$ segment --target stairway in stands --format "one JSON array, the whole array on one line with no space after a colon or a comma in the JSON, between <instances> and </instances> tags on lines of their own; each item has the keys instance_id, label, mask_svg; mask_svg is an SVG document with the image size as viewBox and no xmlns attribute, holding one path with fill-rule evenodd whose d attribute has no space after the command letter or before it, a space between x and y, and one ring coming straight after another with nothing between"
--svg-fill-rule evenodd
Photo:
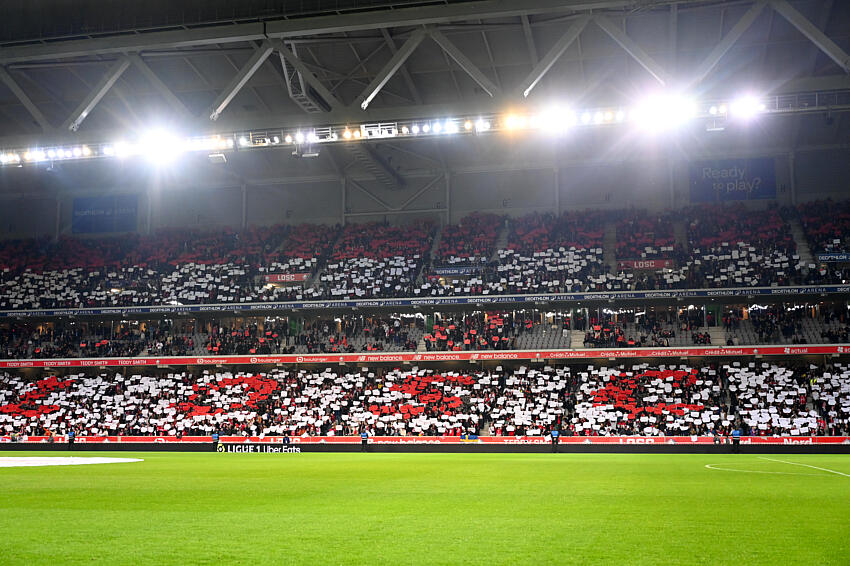
<instances>
[{"instance_id":1,"label":"stairway in stands","mask_svg":"<svg viewBox=\"0 0 850 566\"><path fill-rule=\"evenodd\" d=\"M616 242L616 222L608 222L606 224L603 239L603 260L611 273L617 273Z\"/></svg>"},{"instance_id":2,"label":"stairway in stands","mask_svg":"<svg viewBox=\"0 0 850 566\"><path fill-rule=\"evenodd\" d=\"M726 332L722 326L715 326L713 327L709 327L709 334L711 341L712 346L726 346Z\"/></svg>"},{"instance_id":3,"label":"stairway in stands","mask_svg":"<svg viewBox=\"0 0 850 566\"><path fill-rule=\"evenodd\" d=\"M687 229L687 223L683 220L678 220L673 223L674 241L676 246L684 250L688 249L689 245Z\"/></svg>"},{"instance_id":4,"label":"stairway in stands","mask_svg":"<svg viewBox=\"0 0 850 566\"><path fill-rule=\"evenodd\" d=\"M509 225L509 221L505 221L502 225L496 240L493 253L489 259L492 263L498 261L499 256L498 254L499 250L506 249L508 244L510 230Z\"/></svg>"},{"instance_id":5,"label":"stairway in stands","mask_svg":"<svg viewBox=\"0 0 850 566\"><path fill-rule=\"evenodd\" d=\"M800 257L800 261L807 265L814 263L814 258L808 243L802 226L798 218L795 217L788 220L792 236L794 239L797 249L797 253Z\"/></svg>"},{"instance_id":6,"label":"stairway in stands","mask_svg":"<svg viewBox=\"0 0 850 566\"><path fill-rule=\"evenodd\" d=\"M571 330L570 347L572 349L581 349L585 347L584 344L585 332L580 330Z\"/></svg>"},{"instance_id":7,"label":"stairway in stands","mask_svg":"<svg viewBox=\"0 0 850 566\"><path fill-rule=\"evenodd\" d=\"M432 245L428 253L428 257L433 265L437 259L439 247L441 242L443 227L445 226L441 225L437 226L435 235L433 240Z\"/></svg>"}]
</instances>

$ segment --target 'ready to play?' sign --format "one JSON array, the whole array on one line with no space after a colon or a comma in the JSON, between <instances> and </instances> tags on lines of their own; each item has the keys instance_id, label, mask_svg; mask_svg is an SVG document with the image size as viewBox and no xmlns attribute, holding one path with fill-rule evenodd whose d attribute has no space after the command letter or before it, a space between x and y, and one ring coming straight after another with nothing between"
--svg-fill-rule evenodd
<instances>
[{"instance_id":1,"label":"'ready to play?' sign","mask_svg":"<svg viewBox=\"0 0 850 566\"><path fill-rule=\"evenodd\" d=\"M719 202L776 198L775 162L773 158L753 158L751 159L733 159L702 161L692 162L689 167L690 179L690 199L692 203L701 202Z\"/></svg>"}]
</instances>

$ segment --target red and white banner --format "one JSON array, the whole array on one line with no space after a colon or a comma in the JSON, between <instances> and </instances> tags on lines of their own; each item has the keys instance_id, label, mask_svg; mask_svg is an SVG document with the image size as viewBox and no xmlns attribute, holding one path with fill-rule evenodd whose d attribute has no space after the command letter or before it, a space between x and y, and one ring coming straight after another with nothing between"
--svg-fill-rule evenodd
<instances>
[{"instance_id":1,"label":"red and white banner","mask_svg":"<svg viewBox=\"0 0 850 566\"><path fill-rule=\"evenodd\" d=\"M640 259L638 260L621 260L617 262L618 269L652 269L673 268L673 260L669 259Z\"/></svg>"},{"instance_id":2,"label":"red and white banner","mask_svg":"<svg viewBox=\"0 0 850 566\"><path fill-rule=\"evenodd\" d=\"M486 436L470 439L454 436L376 436L368 438L371 444L485 444L518 445L550 444L549 438L540 436ZM579 436L569 437L563 436L559 439L560 444L572 444L671 445L714 444L714 438L709 436L680 436L658 437L628 436L595 436L587 437ZM125 443L144 443L148 444L209 443L213 442L211 436L189 436L180 438L172 436L102 436L92 437L78 436L75 442L80 444ZM757 437L741 437L741 444L790 445L821 445L850 444L850 437L842 436L805 436ZM358 444L362 441L359 436L315 436L313 437L292 437L289 441L293 444ZM228 443L283 444L283 437L229 436L222 436L219 441ZM47 437L39 436L29 436L18 441L29 443L47 443ZM0 442L6 443L12 440L7 436L0 436ZM63 443L65 438L59 435L55 440Z\"/></svg>"},{"instance_id":3,"label":"red and white banner","mask_svg":"<svg viewBox=\"0 0 850 566\"><path fill-rule=\"evenodd\" d=\"M309 280L310 274L308 273L285 273L281 274L269 274L265 276L265 281L272 283L295 282L303 282Z\"/></svg>"},{"instance_id":4,"label":"red and white banner","mask_svg":"<svg viewBox=\"0 0 850 566\"><path fill-rule=\"evenodd\" d=\"M5 368L114 367L118 366L131 367L151 366L285 364L385 363L467 361L527 361L531 360L546 361L577 359L648 358L690 357L735 357L761 355L766 356L850 354L850 346L757 346L753 347L703 347L610 349L483 351L431 352L379 353L281 355L176 357L105 358L5 360L0 361L0 368Z\"/></svg>"}]
</instances>

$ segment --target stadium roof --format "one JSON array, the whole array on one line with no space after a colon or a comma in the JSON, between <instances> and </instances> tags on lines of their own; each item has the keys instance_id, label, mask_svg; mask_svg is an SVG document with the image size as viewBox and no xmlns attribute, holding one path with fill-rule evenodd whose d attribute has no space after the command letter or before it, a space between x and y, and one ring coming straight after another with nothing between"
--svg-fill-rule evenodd
<instances>
[{"instance_id":1,"label":"stadium roof","mask_svg":"<svg viewBox=\"0 0 850 566\"><path fill-rule=\"evenodd\" d=\"M524 103L541 104L562 101L587 107L630 104L651 91L677 89L702 98L732 97L743 91L764 94L850 91L850 3L832 0L546 0L412 1L349 0L151 1L140 3L87 0L9 0L0 6L0 147L28 143L83 143L155 125L198 134L254 128L361 122L502 111ZM498 161L508 143L514 162L547 162L546 151L534 142L517 152L514 140L494 139L471 144L419 141L400 146L364 144L366 156L335 150L322 157L325 175L371 162L365 169L384 172L392 185L403 170L484 167ZM763 152L837 146L849 137L841 97L826 114L777 119L757 132L732 133L698 142L700 151L761 146ZM611 140L604 132L570 149L575 160L604 156ZM277 157L264 157L260 175L270 179L293 175Z\"/></svg>"}]
</instances>

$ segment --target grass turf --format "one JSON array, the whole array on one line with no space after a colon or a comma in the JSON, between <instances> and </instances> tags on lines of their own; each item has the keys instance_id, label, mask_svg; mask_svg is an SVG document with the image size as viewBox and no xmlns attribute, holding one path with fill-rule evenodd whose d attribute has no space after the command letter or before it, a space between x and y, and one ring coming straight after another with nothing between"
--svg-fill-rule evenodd
<instances>
[{"instance_id":1,"label":"grass turf","mask_svg":"<svg viewBox=\"0 0 850 566\"><path fill-rule=\"evenodd\" d=\"M754 455L398 454L235 454L95 453L85 455L145 458L143 463L0 469L0 564L551 564L850 564L850 478L811 468L763 460ZM850 457L838 455L792 455L775 457L850 474ZM66 455L56 453L2 452L0 456ZM706 463L734 471L706 469Z\"/></svg>"}]
</instances>

